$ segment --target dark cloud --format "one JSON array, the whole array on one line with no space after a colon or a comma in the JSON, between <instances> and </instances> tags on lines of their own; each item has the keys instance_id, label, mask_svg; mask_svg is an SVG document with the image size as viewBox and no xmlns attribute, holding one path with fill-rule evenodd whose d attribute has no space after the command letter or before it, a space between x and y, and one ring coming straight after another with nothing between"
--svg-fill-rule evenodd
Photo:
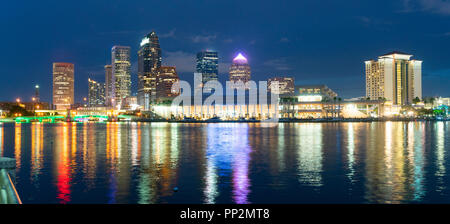
<instances>
[{"instance_id":1,"label":"dark cloud","mask_svg":"<svg viewBox=\"0 0 450 224\"><path fill-rule=\"evenodd\" d=\"M276 70L277 71L287 71L291 70L291 68L288 62L287 63L287 58L276 58L278 59L273 59L263 62L264 66L269 67Z\"/></svg>"},{"instance_id":2,"label":"dark cloud","mask_svg":"<svg viewBox=\"0 0 450 224\"><path fill-rule=\"evenodd\" d=\"M169 66L176 66L177 73L178 72L185 73L193 73L195 70L195 54L181 51L176 51L174 52L165 52L165 56L166 55L163 59L163 64Z\"/></svg>"},{"instance_id":3,"label":"dark cloud","mask_svg":"<svg viewBox=\"0 0 450 224\"><path fill-rule=\"evenodd\" d=\"M425 11L429 12L448 16L449 14L450 16L450 1L444 0L402 0L403 2L403 7L402 12L410 12Z\"/></svg>"},{"instance_id":4,"label":"dark cloud","mask_svg":"<svg viewBox=\"0 0 450 224\"><path fill-rule=\"evenodd\" d=\"M216 34L212 35L198 35L191 37L192 42L197 43L202 43L214 41L216 40L217 36Z\"/></svg>"}]
</instances>

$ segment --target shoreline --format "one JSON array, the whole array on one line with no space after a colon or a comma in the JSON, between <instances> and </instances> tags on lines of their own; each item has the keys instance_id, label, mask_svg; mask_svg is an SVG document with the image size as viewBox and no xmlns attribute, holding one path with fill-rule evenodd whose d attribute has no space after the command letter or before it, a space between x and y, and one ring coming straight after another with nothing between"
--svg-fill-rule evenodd
<instances>
[{"instance_id":1,"label":"shoreline","mask_svg":"<svg viewBox=\"0 0 450 224\"><path fill-rule=\"evenodd\" d=\"M429 122L450 121L450 118L442 119L427 119L419 118L415 119L405 118L383 118L379 119L291 119L287 120L285 119L281 119L274 123L330 123L353 122ZM175 120L153 119L132 119L134 120L120 121L112 121L115 122L132 122L155 123L210 123L263 123L266 121L256 120ZM10 119L1 121L0 120L0 124L3 123L67 123L65 122L16 122ZM85 122L81 122L71 121L78 123L106 123L104 122L93 121ZM111 122L110 120L105 122Z\"/></svg>"}]
</instances>

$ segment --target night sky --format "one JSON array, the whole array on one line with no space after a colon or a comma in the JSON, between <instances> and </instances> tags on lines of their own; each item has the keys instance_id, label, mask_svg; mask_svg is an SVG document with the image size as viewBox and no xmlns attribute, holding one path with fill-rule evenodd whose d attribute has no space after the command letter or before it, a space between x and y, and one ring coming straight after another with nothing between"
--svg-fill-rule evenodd
<instances>
[{"instance_id":1,"label":"night sky","mask_svg":"<svg viewBox=\"0 0 450 224\"><path fill-rule=\"evenodd\" d=\"M238 51L248 56L253 80L263 80L276 75L294 76L297 85L306 84L326 84L344 98L356 97L365 95L364 61L395 50L413 54L414 59L423 60L423 96L450 96L450 0L350 0L268 1L203 0L125 1L113 0L41 1L4 1L0 8L1 46L0 63L2 80L0 86L0 101L12 101L17 97L30 102L35 83L41 85L41 100L51 101L52 62L70 62L75 64L75 93L77 102L87 95L88 77L104 82L104 65L111 62L111 46L116 45L131 46L133 93L137 92L137 53L139 44L144 35L153 30L159 35L163 56L163 64L176 66L181 80L192 80L195 63L195 54L202 49L211 49L219 51L219 75L221 80L227 80L229 64Z\"/></svg>"}]
</instances>

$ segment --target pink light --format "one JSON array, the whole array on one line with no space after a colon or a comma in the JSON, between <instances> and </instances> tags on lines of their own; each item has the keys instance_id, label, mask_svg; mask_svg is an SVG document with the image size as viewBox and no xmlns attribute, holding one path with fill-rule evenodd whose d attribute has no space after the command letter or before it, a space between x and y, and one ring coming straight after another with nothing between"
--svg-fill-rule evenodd
<instances>
[{"instance_id":1,"label":"pink light","mask_svg":"<svg viewBox=\"0 0 450 224\"><path fill-rule=\"evenodd\" d=\"M246 58L240 53L233 59L233 62L238 63L246 63L248 62Z\"/></svg>"}]
</instances>

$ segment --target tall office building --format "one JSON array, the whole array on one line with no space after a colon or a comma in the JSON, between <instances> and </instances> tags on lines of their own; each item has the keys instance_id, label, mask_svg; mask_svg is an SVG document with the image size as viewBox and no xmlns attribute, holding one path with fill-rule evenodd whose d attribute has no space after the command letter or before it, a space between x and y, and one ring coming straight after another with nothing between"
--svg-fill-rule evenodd
<instances>
[{"instance_id":1,"label":"tall office building","mask_svg":"<svg viewBox=\"0 0 450 224\"><path fill-rule=\"evenodd\" d=\"M173 91L172 88L173 84L179 80L179 78L176 72L176 68L172 66L163 66L158 69L157 88L157 99L161 101L162 100L164 100L168 98L174 97L179 95L179 91Z\"/></svg>"},{"instance_id":2,"label":"tall office building","mask_svg":"<svg viewBox=\"0 0 450 224\"><path fill-rule=\"evenodd\" d=\"M203 84L209 81L214 80L218 80L218 53L219 52L206 50L207 51L202 51L198 53L197 54L196 68L196 72L202 74L202 80Z\"/></svg>"},{"instance_id":3,"label":"tall office building","mask_svg":"<svg viewBox=\"0 0 450 224\"><path fill-rule=\"evenodd\" d=\"M74 102L74 64L70 63L53 63L53 105L56 110L64 110L69 109Z\"/></svg>"},{"instance_id":4,"label":"tall office building","mask_svg":"<svg viewBox=\"0 0 450 224\"><path fill-rule=\"evenodd\" d=\"M114 91L114 88L112 70L112 66L110 65L106 65L104 66L105 70L105 105L107 106L111 106L112 104L112 98L113 100L115 95Z\"/></svg>"},{"instance_id":5,"label":"tall office building","mask_svg":"<svg viewBox=\"0 0 450 224\"><path fill-rule=\"evenodd\" d=\"M112 74L114 86L114 95L113 106L121 105L121 100L131 95L131 78L130 69L131 65L130 60L130 47L126 46L114 46L112 49Z\"/></svg>"},{"instance_id":6,"label":"tall office building","mask_svg":"<svg viewBox=\"0 0 450 224\"><path fill-rule=\"evenodd\" d=\"M251 72L250 67L248 63L248 61L240 52L234 59L229 71L229 80L235 82L242 81L244 84L246 89L248 89L248 81L250 81L251 76Z\"/></svg>"},{"instance_id":7,"label":"tall office building","mask_svg":"<svg viewBox=\"0 0 450 224\"><path fill-rule=\"evenodd\" d=\"M367 97L373 100L383 98L389 101L396 105L402 105L411 104L414 98L418 97L420 100L422 97L422 61L409 59L414 55L411 55L394 51L390 53L380 56L377 61L372 60L368 61L365 61L366 79L366 97Z\"/></svg>"},{"instance_id":8,"label":"tall office building","mask_svg":"<svg viewBox=\"0 0 450 224\"><path fill-rule=\"evenodd\" d=\"M88 98L88 103L89 107L105 106L105 84L103 83L98 82L89 78L88 81L89 85Z\"/></svg>"},{"instance_id":9,"label":"tall office building","mask_svg":"<svg viewBox=\"0 0 450 224\"><path fill-rule=\"evenodd\" d=\"M292 77L273 77L268 79L267 87L268 85L268 90L274 93L282 95L283 94L294 94L294 78ZM274 82L278 82L278 89L274 89L275 86L273 84Z\"/></svg>"},{"instance_id":10,"label":"tall office building","mask_svg":"<svg viewBox=\"0 0 450 224\"><path fill-rule=\"evenodd\" d=\"M157 73L159 68L161 67L162 56L161 55L161 50L158 37L154 31L153 31L143 38L140 44L140 48L138 52L138 104L144 108L144 110L148 110L150 103L156 99Z\"/></svg>"}]
</instances>

